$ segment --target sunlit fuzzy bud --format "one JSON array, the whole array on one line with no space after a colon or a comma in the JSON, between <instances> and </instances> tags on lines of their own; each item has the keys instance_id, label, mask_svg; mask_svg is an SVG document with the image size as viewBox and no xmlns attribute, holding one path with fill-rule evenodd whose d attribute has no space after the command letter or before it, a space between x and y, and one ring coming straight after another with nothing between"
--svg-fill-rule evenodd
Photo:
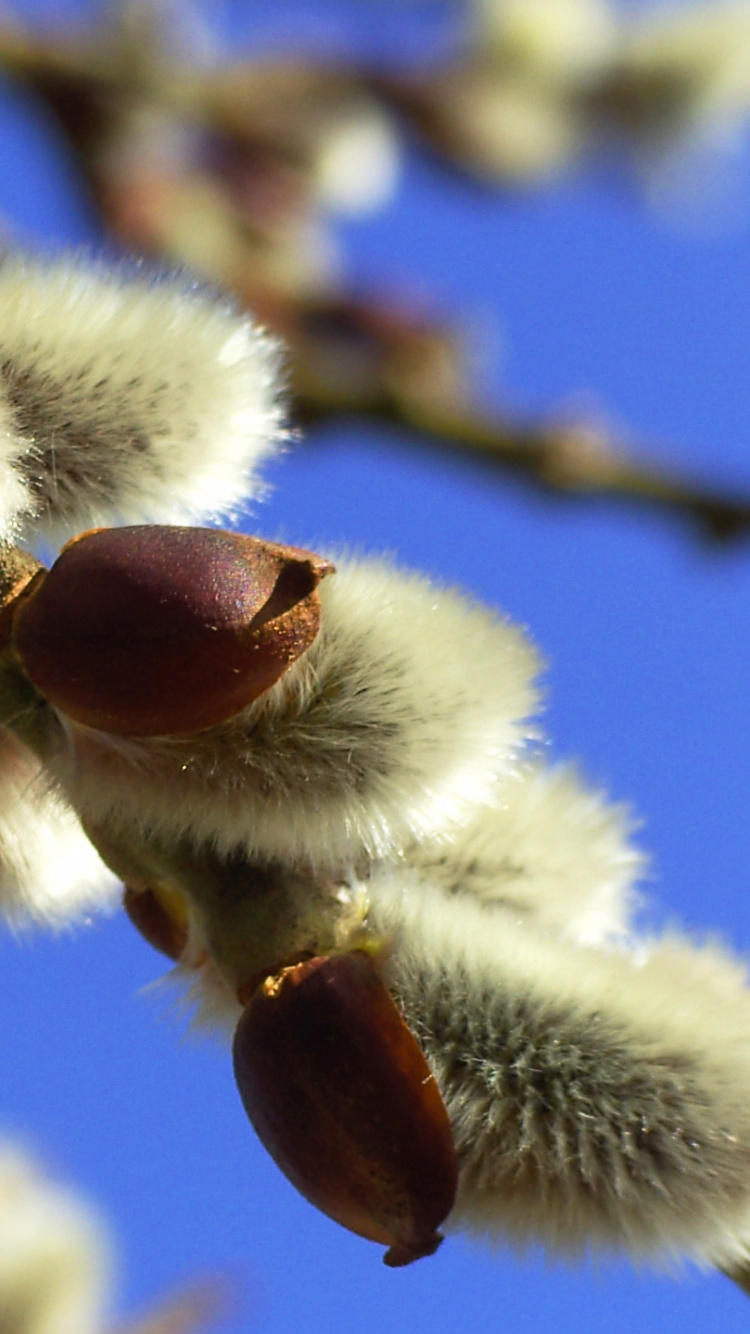
<instances>
[{"instance_id":1,"label":"sunlit fuzzy bud","mask_svg":"<svg viewBox=\"0 0 750 1334\"><path fill-rule=\"evenodd\" d=\"M610 86L610 108L631 143L635 165L650 202L672 223L709 232L729 226L744 198L742 185L745 125L750 103L750 10L744 0L717 0L713 3L648 8L636 16L618 54Z\"/></svg>"},{"instance_id":2,"label":"sunlit fuzzy bud","mask_svg":"<svg viewBox=\"0 0 750 1334\"><path fill-rule=\"evenodd\" d=\"M116 907L119 886L84 834L75 815L60 794L51 790L38 760L7 731L0 728L0 916L15 928L34 921L56 928L79 920L92 912Z\"/></svg>"},{"instance_id":3,"label":"sunlit fuzzy bud","mask_svg":"<svg viewBox=\"0 0 750 1334\"><path fill-rule=\"evenodd\" d=\"M0 1144L0 1325L9 1334L100 1334L106 1323L105 1303L112 1265L110 1240L103 1224L88 1204L67 1188L45 1179L35 1162L13 1145Z\"/></svg>"},{"instance_id":4,"label":"sunlit fuzzy bud","mask_svg":"<svg viewBox=\"0 0 750 1334\"><path fill-rule=\"evenodd\" d=\"M636 887L645 870L645 858L629 839L633 822L626 808L608 803L602 794L586 789L573 766L523 765L501 788L497 801L481 806L445 838L419 841L404 850L403 863L418 870L435 887L456 895L472 895L487 904L508 908L516 917L559 933L577 943L593 945L625 941L632 936L632 917L639 898Z\"/></svg>"},{"instance_id":5,"label":"sunlit fuzzy bud","mask_svg":"<svg viewBox=\"0 0 750 1334\"><path fill-rule=\"evenodd\" d=\"M519 918L512 908L448 893L403 870L385 869L371 880L370 925L395 941L383 964L385 980L432 1065L452 1122L459 1159L459 1193L451 1224L570 1256L599 1251L621 1251L658 1266L685 1259L725 1269L745 1259L750 1241L750 991L742 964L715 948L698 949L675 937L643 945L631 954L576 946Z\"/></svg>"},{"instance_id":6,"label":"sunlit fuzzy bud","mask_svg":"<svg viewBox=\"0 0 750 1334\"><path fill-rule=\"evenodd\" d=\"M13 646L24 671L39 693L70 719L110 733L141 736L191 733L213 726L240 712L267 690L310 645L318 631L320 608L316 585L333 567L314 554L234 533L177 527L142 526L93 531L69 543L48 573L39 577L21 597L13 621Z\"/></svg>"},{"instance_id":7,"label":"sunlit fuzzy bud","mask_svg":"<svg viewBox=\"0 0 750 1334\"><path fill-rule=\"evenodd\" d=\"M357 216L385 206L395 193L399 172L399 147L395 128L376 104L363 101L343 106L338 117L332 116L330 125L323 131L312 157L311 172L314 192L322 206L347 215Z\"/></svg>"},{"instance_id":8,"label":"sunlit fuzzy bud","mask_svg":"<svg viewBox=\"0 0 750 1334\"><path fill-rule=\"evenodd\" d=\"M645 13L634 25L621 54L622 67L637 87L652 88L662 96L655 108L665 111L664 124L656 117L650 126L657 137L660 131L687 131L716 122L718 130L746 112L750 103L750 11L744 0L723 0L719 3L706 3Z\"/></svg>"},{"instance_id":9,"label":"sunlit fuzzy bud","mask_svg":"<svg viewBox=\"0 0 750 1334\"><path fill-rule=\"evenodd\" d=\"M67 535L95 523L215 517L235 510L255 488L254 467L277 445L283 424L278 396L278 349L224 299L197 289L185 278L150 273L133 266L110 270L79 255L50 260L9 254L0 265L0 531L4 534Z\"/></svg>"},{"instance_id":10,"label":"sunlit fuzzy bud","mask_svg":"<svg viewBox=\"0 0 750 1334\"><path fill-rule=\"evenodd\" d=\"M385 1263L397 1267L433 1253L442 1240L437 1230L453 1206L456 1188L456 1160L449 1120L429 1066L380 978L378 967L367 954L356 952L299 964L269 979L256 993L239 1022L234 1041L235 1074L245 1109L266 1148L300 1192L321 1210L355 1233L388 1246Z\"/></svg>"},{"instance_id":11,"label":"sunlit fuzzy bud","mask_svg":"<svg viewBox=\"0 0 750 1334\"><path fill-rule=\"evenodd\" d=\"M250 708L221 727L188 737L112 745L105 735L74 729L49 764L85 821L109 827L137 828L169 843L183 838L229 853L305 867L334 879L371 858L393 854L415 838L443 835L493 795L514 767L531 731L527 718L536 706L537 656L522 631L458 594L385 563L337 559L337 575L320 584L321 632L288 672Z\"/></svg>"},{"instance_id":12,"label":"sunlit fuzzy bud","mask_svg":"<svg viewBox=\"0 0 750 1334\"><path fill-rule=\"evenodd\" d=\"M581 79L599 69L613 54L618 33L618 19L611 0L474 0L473 11L482 51L490 51L508 67L522 70L539 81Z\"/></svg>"},{"instance_id":13,"label":"sunlit fuzzy bud","mask_svg":"<svg viewBox=\"0 0 750 1334\"><path fill-rule=\"evenodd\" d=\"M460 68L441 78L435 89L435 105L452 153L481 175L491 178L531 184L560 172L580 152L585 140L584 126L574 107L559 96L556 90L514 74L501 79L489 65Z\"/></svg>"},{"instance_id":14,"label":"sunlit fuzzy bud","mask_svg":"<svg viewBox=\"0 0 750 1334\"><path fill-rule=\"evenodd\" d=\"M633 821L627 808L608 803L600 792L587 790L573 767L522 763L498 786L497 800L480 805L443 835L407 843L397 857L401 875L455 898L465 897L512 916L513 920L579 945L621 949L635 942L633 917L641 899L638 884L645 872L645 857L629 840ZM139 905L141 920L132 919L150 942L174 959L180 957L184 940L184 910L162 894L165 883L180 884L200 916L199 947L191 953L201 959L199 974L180 973L189 990L188 1005L198 1026L228 1032L236 1022L236 997L270 964L353 947L371 913L377 914L382 871L327 888L302 868L297 872L280 862L254 865L242 856L193 847L154 861L150 881L158 886L156 905L149 897ZM131 835L119 856L105 847L102 852L126 882L133 881ZM139 867L142 884L149 880L142 860ZM155 856L152 842L143 855ZM399 936L394 920L388 926Z\"/></svg>"}]
</instances>

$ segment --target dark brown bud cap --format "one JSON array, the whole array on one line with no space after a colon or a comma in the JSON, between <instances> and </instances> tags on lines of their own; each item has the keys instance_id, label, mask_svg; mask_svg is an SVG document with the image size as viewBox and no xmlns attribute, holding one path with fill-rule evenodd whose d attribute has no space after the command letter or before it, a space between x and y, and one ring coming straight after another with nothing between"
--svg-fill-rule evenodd
<instances>
[{"instance_id":1,"label":"dark brown bud cap","mask_svg":"<svg viewBox=\"0 0 750 1334\"><path fill-rule=\"evenodd\" d=\"M12 622L20 599L28 590L32 580L42 578L46 572L41 563L27 553L7 543L0 543L0 652L6 649L10 644Z\"/></svg>"},{"instance_id":2,"label":"dark brown bud cap","mask_svg":"<svg viewBox=\"0 0 750 1334\"><path fill-rule=\"evenodd\" d=\"M13 644L25 673L42 696L75 721L116 734L136 736L174 735L199 731L228 720L263 694L312 643L319 629L320 609L317 585L334 567L313 553L230 532L185 527L137 526L91 531L69 543L45 577L32 585L29 595L21 598L14 617Z\"/></svg>"},{"instance_id":3,"label":"dark brown bud cap","mask_svg":"<svg viewBox=\"0 0 750 1334\"><path fill-rule=\"evenodd\" d=\"M188 943L187 917L175 909L174 895L168 899L162 894L149 887L138 889L125 885L123 896L123 906L128 917L141 935L152 947L173 961L179 961Z\"/></svg>"},{"instance_id":4,"label":"dark brown bud cap","mask_svg":"<svg viewBox=\"0 0 750 1334\"><path fill-rule=\"evenodd\" d=\"M361 951L319 958L286 969L260 987L239 1021L234 1041L234 1072L245 1109L262 1142L288 1178L309 1201L351 1231L389 1247L384 1263L398 1267L435 1252L442 1239L437 1229L453 1206L457 1187L457 1162L448 1113L422 1050L400 1014L372 959Z\"/></svg>"}]
</instances>

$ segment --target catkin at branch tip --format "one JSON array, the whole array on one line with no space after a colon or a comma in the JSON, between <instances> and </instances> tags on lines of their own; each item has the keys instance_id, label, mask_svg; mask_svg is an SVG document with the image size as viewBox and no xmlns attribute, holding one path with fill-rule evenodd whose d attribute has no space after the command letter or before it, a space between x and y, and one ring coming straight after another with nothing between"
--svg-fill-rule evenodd
<instances>
[{"instance_id":1,"label":"catkin at branch tip","mask_svg":"<svg viewBox=\"0 0 750 1334\"><path fill-rule=\"evenodd\" d=\"M198 287L183 276L152 272L136 264L110 268L79 255L45 259L11 253L0 264L0 536L61 538L90 525L118 522L210 520L232 514L259 489L254 469L278 446L284 434L279 347L226 299Z\"/></svg>"}]
</instances>

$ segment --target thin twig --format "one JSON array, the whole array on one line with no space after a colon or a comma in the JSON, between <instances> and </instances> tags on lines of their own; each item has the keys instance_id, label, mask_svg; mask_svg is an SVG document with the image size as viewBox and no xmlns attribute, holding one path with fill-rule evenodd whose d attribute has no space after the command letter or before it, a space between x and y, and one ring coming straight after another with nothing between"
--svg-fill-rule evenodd
<instances>
[{"instance_id":1,"label":"thin twig","mask_svg":"<svg viewBox=\"0 0 750 1334\"><path fill-rule=\"evenodd\" d=\"M343 415L396 429L433 448L449 449L515 474L552 496L625 502L653 508L688 520L706 538L719 544L742 539L750 532L750 498L736 497L631 456L588 428L555 422L521 423L493 416L451 400L426 361L419 371L419 386L401 364L420 352L422 337L446 340L446 331L415 322L416 339L407 320L389 325L389 313L341 294L330 303L282 287L261 292L250 225L218 182L210 204L243 258L216 264L213 280L232 287L288 339L300 421L308 425ZM129 242L107 175L107 154L99 151L119 117L140 100L155 100L175 114L219 130L231 139L278 153L280 162L289 151L289 143L275 143L265 110L287 100L289 117L303 115L308 98L330 96L333 87L342 99L359 88L395 108L440 151L440 136L424 120L424 98L432 107L433 76L389 76L347 63L278 61L270 71L264 64L237 63L197 70L171 60L158 32L136 27L123 38L116 25L69 39L45 40L20 28L0 27L0 64L29 83L57 114L110 228ZM343 310L345 321L339 329L339 352L355 350L364 331L382 365L369 374L365 389L350 386L332 370L332 356L322 329L331 313L337 319ZM602 87L598 101L587 91L593 109L630 124L636 102L642 121L644 100L664 117L665 95L648 99L629 71L616 68L607 74L618 94ZM157 228L139 239L154 254L163 253L164 239ZM468 158L462 166L471 175Z\"/></svg>"},{"instance_id":2,"label":"thin twig","mask_svg":"<svg viewBox=\"0 0 750 1334\"><path fill-rule=\"evenodd\" d=\"M431 404L422 397L393 393L358 401L356 397L301 372L294 379L299 422L309 426L338 417L355 418L407 432L415 440L431 447L440 446L498 469L511 471L544 492L577 499L597 499L645 505L689 519L710 542L722 543L741 540L750 535L750 499L728 495L685 478L675 471L658 468L608 445L592 447L591 431L557 423L518 423L441 403Z\"/></svg>"}]
</instances>

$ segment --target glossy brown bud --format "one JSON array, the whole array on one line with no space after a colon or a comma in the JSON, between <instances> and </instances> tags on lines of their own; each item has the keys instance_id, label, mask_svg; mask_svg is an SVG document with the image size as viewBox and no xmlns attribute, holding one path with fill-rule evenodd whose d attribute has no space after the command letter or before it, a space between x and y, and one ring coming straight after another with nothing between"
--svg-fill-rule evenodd
<instances>
[{"instance_id":1,"label":"glossy brown bud","mask_svg":"<svg viewBox=\"0 0 750 1334\"><path fill-rule=\"evenodd\" d=\"M188 943L188 931L187 916L177 903L175 894L167 895L151 888L140 889L124 886L123 906L128 917L141 935L152 947L173 961L179 961Z\"/></svg>"},{"instance_id":2,"label":"glossy brown bud","mask_svg":"<svg viewBox=\"0 0 750 1334\"><path fill-rule=\"evenodd\" d=\"M0 652L6 649L10 643L12 622L20 597L27 591L32 580L40 578L46 573L41 563L27 553L7 543L0 543Z\"/></svg>"},{"instance_id":3,"label":"glossy brown bud","mask_svg":"<svg viewBox=\"0 0 750 1334\"><path fill-rule=\"evenodd\" d=\"M21 598L14 616L13 645L27 676L39 693L73 720L114 734L137 736L172 735L200 731L231 718L265 692L312 643L319 628L318 582L334 567L313 553L230 532L184 527L139 526L91 531L66 546L48 573Z\"/></svg>"},{"instance_id":4,"label":"glossy brown bud","mask_svg":"<svg viewBox=\"0 0 750 1334\"><path fill-rule=\"evenodd\" d=\"M449 1118L436 1083L418 1043L401 1016L372 959L361 951L319 958L285 969L260 987L239 1021L234 1042L235 1075L245 1109L262 1142L294 1186L312 1203L352 1232L390 1247L384 1259L390 1266L401 1266L434 1252L442 1239L437 1229L453 1206L457 1184L457 1162Z\"/></svg>"}]
</instances>

